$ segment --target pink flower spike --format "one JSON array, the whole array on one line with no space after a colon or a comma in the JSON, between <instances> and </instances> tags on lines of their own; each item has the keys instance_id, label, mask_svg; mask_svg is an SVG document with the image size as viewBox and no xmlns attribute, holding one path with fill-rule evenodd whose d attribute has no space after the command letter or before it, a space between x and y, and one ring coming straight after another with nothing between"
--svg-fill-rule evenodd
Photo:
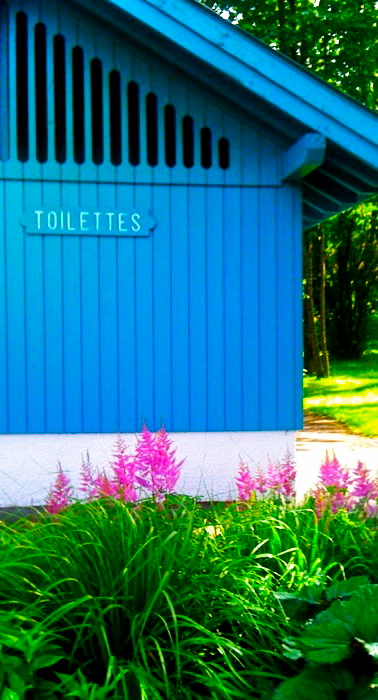
<instances>
[{"instance_id":1,"label":"pink flower spike","mask_svg":"<svg viewBox=\"0 0 378 700\"><path fill-rule=\"evenodd\" d=\"M133 502L137 500L137 493L135 489L135 479L136 463L134 458L127 454L127 447L121 435L118 435L113 455L115 460L111 463L111 465L113 472L113 477L112 481L115 491L119 497L126 502Z\"/></svg>"},{"instance_id":2,"label":"pink flower spike","mask_svg":"<svg viewBox=\"0 0 378 700\"><path fill-rule=\"evenodd\" d=\"M240 501L250 500L252 496L255 489L255 482L250 473L249 468L240 458L239 469L236 478L236 484L238 491Z\"/></svg>"},{"instance_id":3,"label":"pink flower spike","mask_svg":"<svg viewBox=\"0 0 378 700\"><path fill-rule=\"evenodd\" d=\"M73 501L73 489L69 477L64 473L60 462L58 462L58 471L55 482L51 487L46 500L46 509L49 513L54 514L69 506Z\"/></svg>"},{"instance_id":4,"label":"pink flower spike","mask_svg":"<svg viewBox=\"0 0 378 700\"><path fill-rule=\"evenodd\" d=\"M145 424L142 429L142 432L137 444L135 459L135 481L144 488L151 492L152 496L158 501L163 501L166 493L172 493L174 489L180 474L180 470L184 460L176 463L176 450L171 448L172 443L163 426L158 432L154 434L149 431Z\"/></svg>"},{"instance_id":5,"label":"pink flower spike","mask_svg":"<svg viewBox=\"0 0 378 700\"><path fill-rule=\"evenodd\" d=\"M99 494L98 487L96 484L96 477L94 476L93 469L92 465L90 461L89 453L87 451L86 461L82 456L81 479L81 485L78 489L83 492L85 497L85 500L90 501L94 499L98 498Z\"/></svg>"},{"instance_id":6,"label":"pink flower spike","mask_svg":"<svg viewBox=\"0 0 378 700\"><path fill-rule=\"evenodd\" d=\"M357 500L364 501L375 499L378 497L378 493L376 485L369 472L366 466L362 461L358 461L357 467L353 471L353 487L350 494Z\"/></svg>"}]
</instances>

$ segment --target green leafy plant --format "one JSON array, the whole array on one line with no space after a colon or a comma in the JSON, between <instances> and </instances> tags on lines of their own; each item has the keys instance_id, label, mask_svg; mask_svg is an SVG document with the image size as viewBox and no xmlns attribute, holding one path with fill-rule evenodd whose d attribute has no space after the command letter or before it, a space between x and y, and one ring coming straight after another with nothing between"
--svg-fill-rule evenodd
<instances>
[{"instance_id":1,"label":"green leafy plant","mask_svg":"<svg viewBox=\"0 0 378 700\"><path fill-rule=\"evenodd\" d=\"M61 648L56 642L57 636L43 629L43 625L39 624L29 617L1 611L0 616L0 680L1 700L26 700L31 689L39 698L48 697L45 693L50 690L50 685L44 681L40 671L54 666L65 657Z\"/></svg>"},{"instance_id":2,"label":"green leafy plant","mask_svg":"<svg viewBox=\"0 0 378 700\"><path fill-rule=\"evenodd\" d=\"M355 577L348 580L334 583L331 587L321 590L310 589L297 596L287 596L282 593L278 596L284 608L292 614L304 613L307 605L307 614L315 606L325 606L330 603L328 608L318 613L303 629L300 636L287 638L283 646L284 654L291 659L303 659L306 665L297 676L283 682L274 694L274 700L317 700L321 697L331 700L350 700L378 698L378 690L374 685L374 680L378 670L378 584L367 584L367 577Z\"/></svg>"}]
</instances>

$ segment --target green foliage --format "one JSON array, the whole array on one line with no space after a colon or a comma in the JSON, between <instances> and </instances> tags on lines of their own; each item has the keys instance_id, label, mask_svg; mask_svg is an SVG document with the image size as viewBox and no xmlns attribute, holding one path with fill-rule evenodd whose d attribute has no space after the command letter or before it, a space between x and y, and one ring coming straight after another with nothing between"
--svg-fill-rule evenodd
<instances>
[{"instance_id":1,"label":"green foliage","mask_svg":"<svg viewBox=\"0 0 378 700\"><path fill-rule=\"evenodd\" d=\"M204 0L204 4L220 12L228 11L230 20L237 23L242 28L259 38L273 48L278 49L303 66L308 68L327 81L373 109L378 106L377 82L373 79L377 76L378 54L378 12L376 3L372 2L363 3L358 0L321 0L317 3L312 0L256 0L250 3L246 0L237 0L237 2Z\"/></svg>"},{"instance_id":2,"label":"green foliage","mask_svg":"<svg viewBox=\"0 0 378 700\"><path fill-rule=\"evenodd\" d=\"M329 607L316 615L304 628L297 638L289 638L284 645L284 652L289 658L304 659L307 665L297 676L282 683L275 693L274 700L314 700L322 696L333 700L337 700L341 691L345 700L374 697L376 693L372 685L378 669L378 585L369 585L366 577L355 577L345 581L337 582L323 592L323 605L332 600ZM299 601L307 600L301 595ZM316 601L320 603L320 595Z\"/></svg>"},{"instance_id":3,"label":"green foliage","mask_svg":"<svg viewBox=\"0 0 378 700\"><path fill-rule=\"evenodd\" d=\"M351 600L355 585L365 585L367 574L374 584L378 579L375 521L344 512L318 520L310 506L297 508L267 500L258 501L251 507L215 504L208 509L198 507L192 499L176 496L161 508L147 501L136 507L115 500L73 505L58 516L42 515L38 518L0 527L0 619L9 620L18 647L6 646L2 651L23 661L17 668L22 682L34 688L25 698L60 700L70 697L91 700L222 700L270 699L280 681L300 672L304 653L296 643L288 644L286 639L301 639L306 619L327 608L334 596L343 601ZM6 675L3 689L18 693L13 681ZM367 645L376 644L372 636L364 638ZM375 647L366 647L368 655L375 655Z\"/></svg>"},{"instance_id":4,"label":"green foliage","mask_svg":"<svg viewBox=\"0 0 378 700\"><path fill-rule=\"evenodd\" d=\"M378 217L377 200L373 203L361 205L350 211L343 213L320 225L325 235L327 329L329 351L334 356L342 358L360 358L366 349L369 339L369 323L373 313L378 307ZM314 267L319 269L320 263L315 260ZM313 235L316 240L317 229L314 229ZM319 288L319 274L316 281Z\"/></svg>"},{"instance_id":5,"label":"green foliage","mask_svg":"<svg viewBox=\"0 0 378 700\"><path fill-rule=\"evenodd\" d=\"M64 658L61 647L56 642L58 635L45 630L43 624L39 623L27 616L10 612L0 611L0 682L1 700L26 700L31 689L40 698L48 697L49 685L43 678L41 671L53 666Z\"/></svg>"}]
</instances>

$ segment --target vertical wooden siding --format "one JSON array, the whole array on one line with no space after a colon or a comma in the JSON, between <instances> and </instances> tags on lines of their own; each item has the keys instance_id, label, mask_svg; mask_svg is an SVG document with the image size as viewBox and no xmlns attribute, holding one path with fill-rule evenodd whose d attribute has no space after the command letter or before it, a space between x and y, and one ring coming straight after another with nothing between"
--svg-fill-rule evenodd
<instances>
[{"instance_id":1,"label":"vertical wooden siding","mask_svg":"<svg viewBox=\"0 0 378 700\"><path fill-rule=\"evenodd\" d=\"M48 124L48 160L41 164L36 158L33 70L29 82L29 160L21 163L17 157L16 96L13 88L9 104L9 143L1 155L0 204L0 431L12 433L139 431L143 420L153 429L164 423L169 431L269 430L298 428L301 421L301 192L292 186L281 187L277 167L281 149L221 101L167 67L131 48L90 22L65 12L64 7L50 2L32 3L26 0L9 13L10 32L14 34L15 10L27 11L30 52L34 23L42 21L47 25L47 84L53 84L52 36L65 37L67 161L59 164L55 159L54 100L51 91L47 94ZM149 238L27 235L19 222L22 212L38 207L123 208L150 208L157 226ZM75 163L71 59L74 46L84 48L84 164ZM103 80L103 164L92 162L90 62L95 56L101 59ZM109 83L111 71L119 72L121 84L121 165L113 165L108 135L112 129ZM131 80L139 84L140 114L140 162L134 166L129 163L127 86ZM157 166L148 164L147 114L146 99L151 92L157 96ZM168 166L165 161L164 106L173 104L176 118L176 166ZM193 119L193 167L184 166L182 121L187 115ZM204 166L199 133L203 126L211 130L212 164ZM230 168L219 168L217 149L221 138L227 138L230 146ZM16 85L15 51L8 51L10 85Z\"/></svg>"},{"instance_id":2,"label":"vertical wooden siding","mask_svg":"<svg viewBox=\"0 0 378 700\"><path fill-rule=\"evenodd\" d=\"M2 432L84 432L137 430L144 419L153 428L163 423L171 430L257 430L294 429L300 420L300 301L301 279L300 242L295 218L299 219L298 194L289 187L281 189L153 186L149 194L157 225L152 237L134 239L26 236L17 221L20 210L37 195L36 188L41 187L51 202L50 184L3 182L0 217L7 222L2 240L1 275L4 292L1 308L2 342L0 377L8 379L2 383ZM97 189L106 202L112 202L116 191L112 185L99 187L87 184L84 201L97 204ZM70 183L62 186L62 203L66 207L79 202L81 187ZM118 197L127 200L126 188L118 186Z\"/></svg>"}]
</instances>

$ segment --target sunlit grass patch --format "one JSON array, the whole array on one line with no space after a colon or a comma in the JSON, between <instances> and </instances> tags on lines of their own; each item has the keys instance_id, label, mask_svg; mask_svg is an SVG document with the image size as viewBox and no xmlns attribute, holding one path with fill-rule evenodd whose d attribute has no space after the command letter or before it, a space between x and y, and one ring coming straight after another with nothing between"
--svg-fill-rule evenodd
<instances>
[{"instance_id":1,"label":"sunlit grass patch","mask_svg":"<svg viewBox=\"0 0 378 700\"><path fill-rule=\"evenodd\" d=\"M332 418L343 423L354 432L370 437L378 437L378 354L371 352L359 360L351 361L334 361L331 366L331 377L319 380L313 377L306 377L304 381L304 406L305 410Z\"/></svg>"}]
</instances>

